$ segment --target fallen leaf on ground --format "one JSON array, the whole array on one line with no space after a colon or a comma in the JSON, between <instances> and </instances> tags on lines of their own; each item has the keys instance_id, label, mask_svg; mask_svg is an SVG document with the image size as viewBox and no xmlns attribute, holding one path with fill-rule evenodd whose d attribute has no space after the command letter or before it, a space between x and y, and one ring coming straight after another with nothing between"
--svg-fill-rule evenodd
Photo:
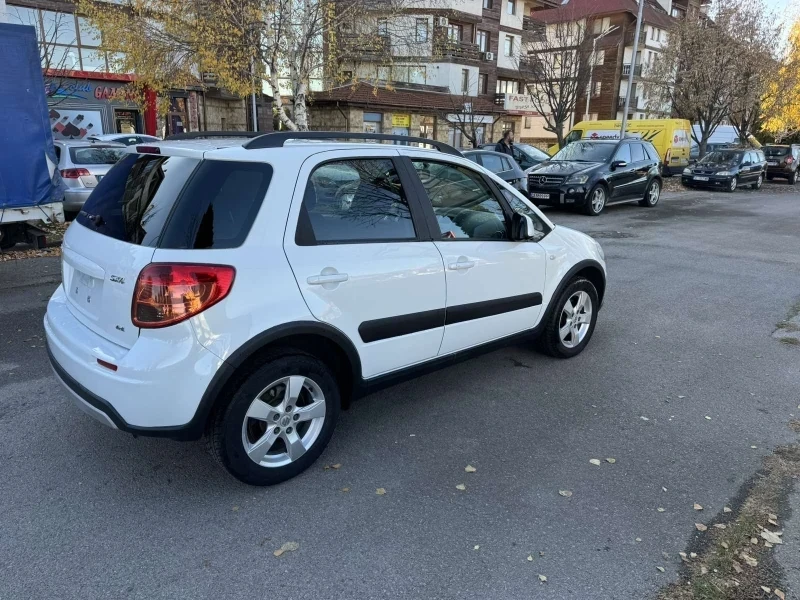
<instances>
[{"instance_id":1,"label":"fallen leaf on ground","mask_svg":"<svg viewBox=\"0 0 800 600\"><path fill-rule=\"evenodd\" d=\"M773 546L774 545L770 543L765 541L764 543L764 547L768 548L772 548Z\"/></svg>"},{"instance_id":2,"label":"fallen leaf on ground","mask_svg":"<svg viewBox=\"0 0 800 600\"><path fill-rule=\"evenodd\" d=\"M341 489L342 492L349 492L350 490L349 486Z\"/></svg>"},{"instance_id":3,"label":"fallen leaf on ground","mask_svg":"<svg viewBox=\"0 0 800 600\"><path fill-rule=\"evenodd\" d=\"M701 565L701 575L705 575L708 574L708 567Z\"/></svg>"},{"instance_id":4,"label":"fallen leaf on ground","mask_svg":"<svg viewBox=\"0 0 800 600\"><path fill-rule=\"evenodd\" d=\"M695 511L696 510L699 511L703 510L703 506L697 503L694 503L693 507Z\"/></svg>"},{"instance_id":5,"label":"fallen leaf on ground","mask_svg":"<svg viewBox=\"0 0 800 600\"><path fill-rule=\"evenodd\" d=\"M233 511L237 511L239 510L239 506L233 506L232 509Z\"/></svg>"},{"instance_id":6,"label":"fallen leaf on ground","mask_svg":"<svg viewBox=\"0 0 800 600\"><path fill-rule=\"evenodd\" d=\"M771 594L772 591L771 588L770 588L766 586L760 586L763 591L768 594Z\"/></svg>"},{"instance_id":7,"label":"fallen leaf on ground","mask_svg":"<svg viewBox=\"0 0 800 600\"><path fill-rule=\"evenodd\" d=\"M281 547L281 548L273 552L275 557L279 557L286 552L293 552L299 549L299 543L295 542L285 542Z\"/></svg>"},{"instance_id":8,"label":"fallen leaf on ground","mask_svg":"<svg viewBox=\"0 0 800 600\"><path fill-rule=\"evenodd\" d=\"M679 552L678 554L683 560L687 560L687 554L684 552Z\"/></svg>"},{"instance_id":9,"label":"fallen leaf on ground","mask_svg":"<svg viewBox=\"0 0 800 600\"><path fill-rule=\"evenodd\" d=\"M707 530L707 526L701 523L695 523L695 526L697 530L703 532Z\"/></svg>"},{"instance_id":10,"label":"fallen leaf on ground","mask_svg":"<svg viewBox=\"0 0 800 600\"><path fill-rule=\"evenodd\" d=\"M725 549L729 549L729 547L728 543L724 542L721 542L721 547Z\"/></svg>"},{"instance_id":11,"label":"fallen leaf on ground","mask_svg":"<svg viewBox=\"0 0 800 600\"><path fill-rule=\"evenodd\" d=\"M604 460L610 464L615 464L616 460L615 458L607 458Z\"/></svg>"},{"instance_id":12,"label":"fallen leaf on ground","mask_svg":"<svg viewBox=\"0 0 800 600\"><path fill-rule=\"evenodd\" d=\"M781 590L779 588L775 588L774 593L780 600L785 600L785 593Z\"/></svg>"},{"instance_id":13,"label":"fallen leaf on ground","mask_svg":"<svg viewBox=\"0 0 800 600\"><path fill-rule=\"evenodd\" d=\"M635 541L637 542L641 542L642 540L642 539L637 537L636 539L635 537Z\"/></svg>"},{"instance_id":14,"label":"fallen leaf on ground","mask_svg":"<svg viewBox=\"0 0 800 600\"><path fill-rule=\"evenodd\" d=\"M743 571L741 564L734 560L733 559L732 564L734 570L737 574L741 574Z\"/></svg>"},{"instance_id":15,"label":"fallen leaf on ground","mask_svg":"<svg viewBox=\"0 0 800 600\"><path fill-rule=\"evenodd\" d=\"M594 465L598 467L601 463L602 462L598 459L590 459L589 462Z\"/></svg>"},{"instance_id":16,"label":"fallen leaf on ground","mask_svg":"<svg viewBox=\"0 0 800 600\"><path fill-rule=\"evenodd\" d=\"M724 514L725 513L729 513L733 511L732 510L730 507L725 506L723 509Z\"/></svg>"},{"instance_id":17,"label":"fallen leaf on ground","mask_svg":"<svg viewBox=\"0 0 800 600\"><path fill-rule=\"evenodd\" d=\"M657 566L656 569L660 572L665 572L665 571L664 567L660 566Z\"/></svg>"},{"instance_id":18,"label":"fallen leaf on ground","mask_svg":"<svg viewBox=\"0 0 800 600\"><path fill-rule=\"evenodd\" d=\"M666 487L662 487L662 491L665 492L667 492L668 491Z\"/></svg>"},{"instance_id":19,"label":"fallen leaf on ground","mask_svg":"<svg viewBox=\"0 0 800 600\"><path fill-rule=\"evenodd\" d=\"M480 546L479 545L475 545L473 549L475 550L479 550Z\"/></svg>"},{"instance_id":20,"label":"fallen leaf on ground","mask_svg":"<svg viewBox=\"0 0 800 600\"><path fill-rule=\"evenodd\" d=\"M644 421L649 421L649 418L645 417L646 416L641 416L640 419Z\"/></svg>"},{"instance_id":21,"label":"fallen leaf on ground","mask_svg":"<svg viewBox=\"0 0 800 600\"><path fill-rule=\"evenodd\" d=\"M383 488L377 488L376 490L376 494L379 495L384 495L386 494L386 490Z\"/></svg>"},{"instance_id":22,"label":"fallen leaf on ground","mask_svg":"<svg viewBox=\"0 0 800 600\"><path fill-rule=\"evenodd\" d=\"M711 418L712 417L708 416L703 417L707 420L711 420Z\"/></svg>"},{"instance_id":23,"label":"fallen leaf on ground","mask_svg":"<svg viewBox=\"0 0 800 600\"><path fill-rule=\"evenodd\" d=\"M760 536L768 542L772 544L782 544L783 542L780 536L777 534L768 530L762 530Z\"/></svg>"},{"instance_id":24,"label":"fallen leaf on ground","mask_svg":"<svg viewBox=\"0 0 800 600\"><path fill-rule=\"evenodd\" d=\"M659 512L663 512L661 513L665 512L665 508L661 507L658 507L657 510Z\"/></svg>"},{"instance_id":25,"label":"fallen leaf on ground","mask_svg":"<svg viewBox=\"0 0 800 600\"><path fill-rule=\"evenodd\" d=\"M778 518L779 517L775 514L771 513L768 514L768 519L777 520Z\"/></svg>"},{"instance_id":26,"label":"fallen leaf on ground","mask_svg":"<svg viewBox=\"0 0 800 600\"><path fill-rule=\"evenodd\" d=\"M532 555L530 555L527 557L527 561L532 562L534 559Z\"/></svg>"},{"instance_id":27,"label":"fallen leaf on ground","mask_svg":"<svg viewBox=\"0 0 800 600\"><path fill-rule=\"evenodd\" d=\"M695 552L691 552L689 556L690 556L690 558L694 559L698 556L697 555Z\"/></svg>"},{"instance_id":28,"label":"fallen leaf on ground","mask_svg":"<svg viewBox=\"0 0 800 600\"><path fill-rule=\"evenodd\" d=\"M678 397L679 399L683 399L686 397L683 395L679 395Z\"/></svg>"},{"instance_id":29,"label":"fallen leaf on ground","mask_svg":"<svg viewBox=\"0 0 800 600\"><path fill-rule=\"evenodd\" d=\"M544 557L545 556L545 552L544 551L540 551L539 554L540 557Z\"/></svg>"},{"instance_id":30,"label":"fallen leaf on ground","mask_svg":"<svg viewBox=\"0 0 800 600\"><path fill-rule=\"evenodd\" d=\"M757 446L753 445L751 445L750 448L753 449L757 449Z\"/></svg>"},{"instance_id":31,"label":"fallen leaf on ground","mask_svg":"<svg viewBox=\"0 0 800 600\"><path fill-rule=\"evenodd\" d=\"M572 496L572 491L568 490L559 490L559 495L563 496L561 497L566 497L568 498Z\"/></svg>"},{"instance_id":32,"label":"fallen leaf on ground","mask_svg":"<svg viewBox=\"0 0 800 600\"><path fill-rule=\"evenodd\" d=\"M465 472L472 473L476 472L477 469L474 467L470 465L467 465L465 468Z\"/></svg>"},{"instance_id":33,"label":"fallen leaf on ground","mask_svg":"<svg viewBox=\"0 0 800 600\"><path fill-rule=\"evenodd\" d=\"M754 567L758 566L758 561L754 558L750 556L747 553L743 552L739 555L745 562L748 566Z\"/></svg>"},{"instance_id":34,"label":"fallen leaf on ground","mask_svg":"<svg viewBox=\"0 0 800 600\"><path fill-rule=\"evenodd\" d=\"M718 529L726 529L726 524L718 523L719 524L714 524L714 527Z\"/></svg>"},{"instance_id":35,"label":"fallen leaf on ground","mask_svg":"<svg viewBox=\"0 0 800 600\"><path fill-rule=\"evenodd\" d=\"M768 523L774 526L778 526L778 524L776 520L774 519L770 519L769 518Z\"/></svg>"},{"instance_id":36,"label":"fallen leaf on ground","mask_svg":"<svg viewBox=\"0 0 800 600\"><path fill-rule=\"evenodd\" d=\"M466 487L465 484L457 484L456 487L456 489L463 491L467 488Z\"/></svg>"},{"instance_id":37,"label":"fallen leaf on ground","mask_svg":"<svg viewBox=\"0 0 800 600\"><path fill-rule=\"evenodd\" d=\"M545 575L539 574L538 577L540 581L540 582L544 583L547 582L547 578Z\"/></svg>"},{"instance_id":38,"label":"fallen leaf on ground","mask_svg":"<svg viewBox=\"0 0 800 600\"><path fill-rule=\"evenodd\" d=\"M275 557L279 557L285 552L281 549L279 549L275 551L274 550L273 554Z\"/></svg>"},{"instance_id":39,"label":"fallen leaf on ground","mask_svg":"<svg viewBox=\"0 0 800 600\"><path fill-rule=\"evenodd\" d=\"M334 469L338 469L342 466L340 465L342 464L339 463L331 465L331 467Z\"/></svg>"},{"instance_id":40,"label":"fallen leaf on ground","mask_svg":"<svg viewBox=\"0 0 800 600\"><path fill-rule=\"evenodd\" d=\"M754 545L758 545L758 539L755 537L751 537L750 539L750 543Z\"/></svg>"}]
</instances>

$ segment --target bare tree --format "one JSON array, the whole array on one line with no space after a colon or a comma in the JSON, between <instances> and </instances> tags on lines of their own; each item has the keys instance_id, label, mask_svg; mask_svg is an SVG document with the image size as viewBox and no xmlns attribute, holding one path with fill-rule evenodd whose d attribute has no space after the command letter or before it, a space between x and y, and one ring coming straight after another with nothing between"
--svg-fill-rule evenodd
<instances>
[{"instance_id":1,"label":"bare tree","mask_svg":"<svg viewBox=\"0 0 800 600\"><path fill-rule=\"evenodd\" d=\"M500 112L495 105L488 106L487 101L470 93L477 90L477 80L465 81L466 89L460 94L451 93L446 96L447 100L436 111L438 119L448 122L451 127L462 135L473 149L488 140L485 138L487 127L493 123L487 123L486 117Z\"/></svg>"},{"instance_id":2,"label":"bare tree","mask_svg":"<svg viewBox=\"0 0 800 600\"><path fill-rule=\"evenodd\" d=\"M592 40L587 28L589 17L573 18L568 10L562 10L557 22L540 22L540 29L532 40L522 46L516 58L520 74L524 81L525 93L529 95L532 106L544 118L544 129L556 135L559 146L563 148L565 141L565 129L575 112L579 97L586 89L589 83L592 54ZM531 18L536 18L535 12Z\"/></svg>"}]
</instances>

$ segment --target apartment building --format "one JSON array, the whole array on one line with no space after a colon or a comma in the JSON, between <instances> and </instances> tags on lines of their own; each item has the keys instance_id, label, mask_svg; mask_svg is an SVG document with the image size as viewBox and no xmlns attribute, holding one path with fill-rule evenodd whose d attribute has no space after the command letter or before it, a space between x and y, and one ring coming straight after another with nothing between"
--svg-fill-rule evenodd
<instances>
[{"instance_id":1,"label":"apartment building","mask_svg":"<svg viewBox=\"0 0 800 600\"><path fill-rule=\"evenodd\" d=\"M328 73L326 91L314 94L311 127L317 129L382 132L433 138L460 146L469 146L462 131L465 121L473 125L480 141L495 141L506 130L512 130L516 140L546 143L554 137L544 130L542 117L528 103L522 84L520 54L537 29L531 14L558 6L559 0L431 0L427 6L390 18L378 14L362 16L357 23L345 24L335 38L339 60L338 73Z\"/></svg>"}]
</instances>

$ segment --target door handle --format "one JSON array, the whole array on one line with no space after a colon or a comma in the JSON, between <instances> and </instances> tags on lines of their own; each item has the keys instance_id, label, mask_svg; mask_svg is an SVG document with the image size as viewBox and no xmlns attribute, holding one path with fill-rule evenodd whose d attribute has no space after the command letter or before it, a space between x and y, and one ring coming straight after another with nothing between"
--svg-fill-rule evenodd
<instances>
[{"instance_id":1,"label":"door handle","mask_svg":"<svg viewBox=\"0 0 800 600\"><path fill-rule=\"evenodd\" d=\"M451 270L467 270L473 268L475 265L474 261L460 260L457 262L451 263L447 266Z\"/></svg>"},{"instance_id":2,"label":"door handle","mask_svg":"<svg viewBox=\"0 0 800 600\"><path fill-rule=\"evenodd\" d=\"M310 285L315 285L336 284L348 281L349 277L347 273L337 273L333 274L327 274L307 277L307 283Z\"/></svg>"}]
</instances>

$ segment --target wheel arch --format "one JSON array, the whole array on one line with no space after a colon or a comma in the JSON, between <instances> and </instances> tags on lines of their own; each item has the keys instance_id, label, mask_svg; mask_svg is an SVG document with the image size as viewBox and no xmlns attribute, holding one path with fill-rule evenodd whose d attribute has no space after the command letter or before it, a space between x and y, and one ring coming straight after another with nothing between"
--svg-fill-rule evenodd
<instances>
[{"instance_id":1,"label":"wheel arch","mask_svg":"<svg viewBox=\"0 0 800 600\"><path fill-rule=\"evenodd\" d=\"M282 324L264 331L249 340L229 356L218 370L205 392L201 400L191 426L192 438L200 438L212 413L226 397L230 397L228 393L238 382L239 376L248 371L250 366L257 362L277 348L292 348L317 357L327 363L334 372L339 385L343 408L348 406L353 393L361 380L361 362L357 351L352 343L340 330L324 323L309 321Z\"/></svg>"},{"instance_id":2,"label":"wheel arch","mask_svg":"<svg viewBox=\"0 0 800 600\"><path fill-rule=\"evenodd\" d=\"M583 277L590 281L597 288L598 297L601 307L603 302L606 286L606 277L605 272L601 264L595 260L590 259L586 259L575 264L561 279L550 299L547 309L546 315L550 314L562 292L571 281L577 277Z\"/></svg>"}]
</instances>

